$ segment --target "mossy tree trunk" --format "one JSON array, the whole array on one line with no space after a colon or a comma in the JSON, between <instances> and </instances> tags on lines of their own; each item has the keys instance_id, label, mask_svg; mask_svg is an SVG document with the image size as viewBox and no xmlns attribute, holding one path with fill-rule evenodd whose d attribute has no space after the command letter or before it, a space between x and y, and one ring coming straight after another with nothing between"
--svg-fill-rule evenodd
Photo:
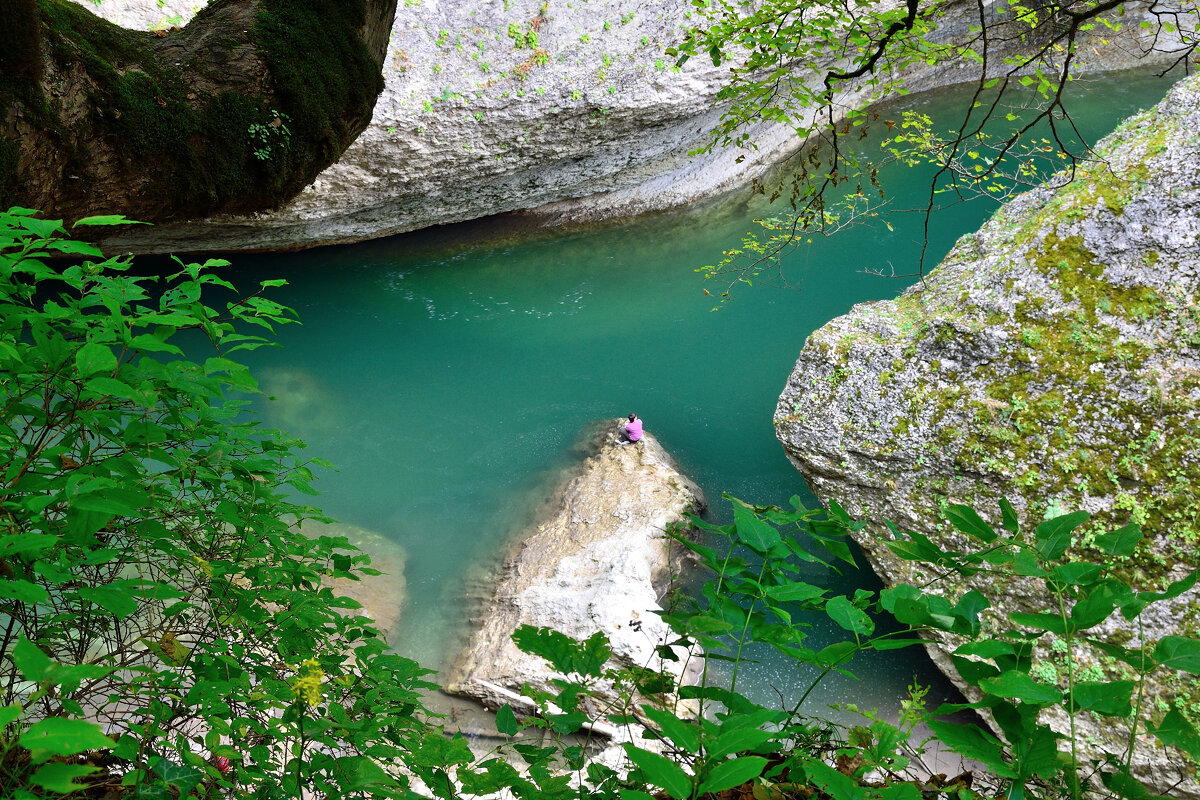
<instances>
[{"instance_id":1,"label":"mossy tree trunk","mask_svg":"<svg viewBox=\"0 0 1200 800\"><path fill-rule=\"evenodd\" d=\"M185 219L220 213L245 213L276 207L293 196L342 153L367 124L383 84L380 71L397 2L393 0L214 0L185 27L154 33L129 31L104 21L69 0L0 0L7 41L0 56L0 207L22 204L69 220L99 213L119 213L145 221Z\"/></svg>"}]
</instances>

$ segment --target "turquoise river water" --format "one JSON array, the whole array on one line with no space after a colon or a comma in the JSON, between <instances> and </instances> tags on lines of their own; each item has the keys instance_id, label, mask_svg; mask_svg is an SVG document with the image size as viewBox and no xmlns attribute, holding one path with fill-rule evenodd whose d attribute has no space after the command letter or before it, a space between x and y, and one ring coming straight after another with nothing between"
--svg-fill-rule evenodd
<instances>
[{"instance_id":1,"label":"turquoise river water","mask_svg":"<svg viewBox=\"0 0 1200 800\"><path fill-rule=\"evenodd\" d=\"M748 192L691 209L581 230L519 232L516 220L501 218L346 246L288 254L232 257L237 284L284 276L290 283L270 296L297 309L303 322L279 331L279 346L248 357L271 399L261 405L268 423L299 435L338 469L320 474L317 503L339 520L379 533L405 549L407 588L396 648L434 668L453 658L467 614L485 586L487 569L575 457L572 447L585 424L634 412L708 494L717 521L730 516L722 491L755 503L785 504L793 494L812 499L773 435L772 416L778 396L808 333L857 303L893 297L908 283L867 273L878 268L910 272L919 251L921 216L902 210L924 203L928 174L894 167L880 172L892 196L886 219L813 244L788 255L786 269L798 288L743 287L717 312L695 267L713 262L771 209ZM948 691L917 648L865 658L850 665L860 678L837 676L812 696L809 708L845 701L892 711L913 677ZM1093 141L1131 112L1158 101L1169 81L1119 75L1091 84L1090 98L1076 107L1076 123ZM996 206L973 201L938 212L932 225L929 264L935 264L959 236L978 227ZM794 694L810 677L770 658L742 673L768 703ZM878 582L865 570L843 575L812 573L805 577L844 592ZM931 113L951 108L965 96L952 91L907 98L906 106ZM820 640L833 634L818 626L813 635Z\"/></svg>"}]
</instances>

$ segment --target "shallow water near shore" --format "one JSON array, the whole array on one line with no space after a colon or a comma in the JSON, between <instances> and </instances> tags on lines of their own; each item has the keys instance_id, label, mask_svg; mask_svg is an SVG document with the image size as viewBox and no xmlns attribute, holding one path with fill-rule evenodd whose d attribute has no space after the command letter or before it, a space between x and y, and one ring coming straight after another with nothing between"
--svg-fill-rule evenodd
<instances>
[{"instance_id":1,"label":"shallow water near shore","mask_svg":"<svg viewBox=\"0 0 1200 800\"><path fill-rule=\"evenodd\" d=\"M320 473L315 501L332 516L403 544L408 598L394 643L398 651L436 669L452 660L470 614L486 591L487 571L581 455L573 446L588 423L635 412L708 496L716 521L732 517L722 491L751 502L785 505L793 494L815 503L774 437L772 417L777 398L808 333L857 303L896 296L911 280L881 278L872 271L910 272L920 250L922 217L902 210L922 205L928 192L925 171L889 167L880 177L893 196L888 217L836 237L820 239L788 256L785 269L798 288L743 287L717 312L695 267L713 263L770 209L748 192L680 212L577 230L507 232L517 221L501 218L348 246L285 254L233 257L232 278L241 287L282 276L290 283L269 296L298 310L303 324L280 329L279 346L246 355L270 399L259 404L267 423L303 437L314 455L335 463L337 471ZM822 683L804 706L814 712L832 703L852 703L893 715L910 682L935 683L938 697L952 691L918 648L860 657L849 666L859 677L834 676ZM1093 141L1127 115L1160 99L1170 81L1121 75L1092 86L1091 99L1077 106L1076 126ZM792 704L813 678L774 658L743 667L738 685L768 705ZM929 266L996 209L994 204L971 201L938 212L930 232ZM837 574L815 569L801 577L840 593L879 586L868 570ZM908 106L934 115L966 97L949 90L908 98ZM837 633L827 624L813 628L814 641L829 642Z\"/></svg>"}]
</instances>

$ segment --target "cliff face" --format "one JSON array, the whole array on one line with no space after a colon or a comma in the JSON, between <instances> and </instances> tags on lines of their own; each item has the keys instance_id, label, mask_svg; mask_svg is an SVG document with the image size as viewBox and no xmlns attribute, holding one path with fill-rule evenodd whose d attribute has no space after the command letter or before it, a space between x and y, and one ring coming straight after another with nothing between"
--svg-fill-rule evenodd
<instances>
[{"instance_id":1,"label":"cliff face","mask_svg":"<svg viewBox=\"0 0 1200 800\"><path fill-rule=\"evenodd\" d=\"M836 500L857 515L928 535L945 547L965 545L938 511L943 503L966 503L999 525L998 498L1007 497L1033 526L1046 516L1082 508L1094 516L1072 545L1085 558L1090 537L1134 521L1148 536L1123 569L1142 588L1159 588L1200 566L1200 509L1194 488L1200 481L1200 141L1200 80L1181 82L1157 108L1128 120L1097 148L1102 159L1089 163L1066 189L1030 191L1004 207L975 235L964 236L932 274L894 301L863 304L809 336L779 401L774 425L788 455L823 500ZM1046 589L1039 581L971 582L953 577L938 585L955 598L972 585L984 592L1001 615L1045 605ZM1200 622L1200 594L1195 589L1142 615L1150 643L1167 634L1196 635ZM881 526L865 530L860 543L887 584L924 582L910 562L900 562L885 546ZM1161 755L1142 753L1141 776L1172 797L1200 797L1194 774L1163 764ZM1153 684L1149 708L1167 701L1194 703L1200 688L1195 682L1174 678ZM1115 663L1096 652L1084 652L1080 665L1114 676ZM1121 727L1106 723L1088 732L1102 742L1120 741ZM934 659L948 665L952 641L933 646ZM1043 653L1061 668L1062 655Z\"/></svg>"},{"instance_id":2,"label":"cliff face","mask_svg":"<svg viewBox=\"0 0 1200 800\"><path fill-rule=\"evenodd\" d=\"M424 1L399 4L384 66L386 88L378 100L371 124L339 161L282 210L245 217L227 217L120 232L113 244L130 250L182 251L296 248L371 238L521 209L547 222L586 221L676 207L747 184L803 145L788 128L762 123L750 131L756 150L728 148L695 157L688 154L705 143L720 114L716 98L726 71L698 57L677 71L663 49L678 42L692 21L688 4L670 0L502 0L485 2ZM168 0L163 8L146 0L106 0L96 11L129 26L165 25L187 18L194 4L191 0ZM1078 67L1090 70L1130 66L1142 49L1136 38L1143 35L1131 8L1122 34L1104 31L1117 47L1082 48ZM907 82L914 91L969 79L964 68L949 66L912 72ZM960 20L949 16L941 24L945 36L966 30L977 5L964 3ZM856 102L862 97L847 93L841 102Z\"/></svg>"}]
</instances>

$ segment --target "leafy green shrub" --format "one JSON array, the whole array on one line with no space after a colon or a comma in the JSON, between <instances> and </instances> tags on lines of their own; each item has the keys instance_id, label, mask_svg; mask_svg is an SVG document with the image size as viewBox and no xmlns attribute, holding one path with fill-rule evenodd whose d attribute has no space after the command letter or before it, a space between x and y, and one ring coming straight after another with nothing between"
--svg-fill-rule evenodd
<instances>
[{"instance_id":1,"label":"leafy green shrub","mask_svg":"<svg viewBox=\"0 0 1200 800\"><path fill-rule=\"evenodd\" d=\"M317 513L286 498L284 489L312 494L310 464L297 456L302 444L244 418L242 398L258 390L236 353L263 345L275 326L293 321L293 313L258 293L209 306L211 295L233 288L214 272L226 262L178 263L178 271L163 279L134 275L127 259L105 259L95 246L66 238L62 223L16 208L0 215L0 609L0 796L20 798L71 792L81 779L99 792L119 784L142 797L187 796L200 785L262 797L299 797L301 787L330 797L369 790L374 797L401 796L405 787L379 766L416 747L429 730L416 720L423 669L391 653L368 620L343 614L359 605L322 587L325 577L353 577L367 571L368 559L342 538L304 536L295 524ZM120 217L96 217L75 225L119 225ZM212 356L194 361L183 350L209 348Z\"/></svg>"},{"instance_id":2,"label":"leafy green shrub","mask_svg":"<svg viewBox=\"0 0 1200 800\"><path fill-rule=\"evenodd\" d=\"M846 597L794 578L800 563L855 563L845 535L863 526L834 503L827 514L807 510L793 497L794 508L752 507L733 499L734 523L722 527L695 520L708 534L708 545L677 538L717 575L697 598L686 597L666 617L681 638L672 645L702 643L708 657L733 663L729 685L714 685L706 668L699 686L663 686L666 694L698 703L698 718L668 713L658 704L646 704L636 711L659 746L624 745L635 770L616 790L622 800L645 800L658 788L675 800L687 800L744 785L757 797L820 796L843 800L910 800L934 796L973 798L992 794L1008 798L1105 796L1143 800L1152 796L1132 774L1131 765L1142 732L1152 732L1159 743L1200 762L1200 738L1178 703L1162 713L1141 703L1143 684L1169 673L1200 674L1200 640L1174 635L1133 648L1094 638L1092 630L1118 613L1130 624L1151 604L1181 595L1198 582L1198 571L1158 592L1137 591L1119 578L1121 559L1131 554L1143 534L1133 525L1097 538L1091 558L1066 558L1072 531L1088 517L1082 511L1053 518L1024 533L1011 506L1003 505L1004 534L998 534L969 506L951 506L946 512L954 525L984 545L975 553L943 551L919 534L909 533L887 543L899 557L929 563L933 575L950 572L1043 578L1047 589L1046 613L1006 613L1006 628L983 624L990 602L975 590L955 599L938 594L937 579L922 587L900 585L876 594L862 589ZM976 691L979 701L924 710L921 690L913 688L896 725L869 713L865 724L842 733L802 712L807 696L829 673L846 671L856 654L867 649L888 650L922 644L919 634L950 635L962 641L953 656L961 678ZM766 709L737 693L738 669L750 644L768 645L794 660L800 674L815 674L792 709ZM924 750L910 739L919 722L924 722L942 745L986 768L975 780L917 780L906 770ZM1129 726L1125 746L1108 754L1051 728L1043 712L1061 710L1072 728L1082 714ZM571 643L526 631L513 638L525 649L545 657L563 673L604 642ZM1073 674L1071 652L1086 640L1130 668L1129 675ZM552 729L563 724L561 709L574 708L598 670L575 669L581 680L565 684L557 698L537 698ZM812 650L797 617L800 611L821 611L846 633L845 640ZM1034 645L1049 634L1066 657L1066 671L1045 670ZM985 712L998 730L942 718L966 708ZM876 633L875 616L891 613L904 627L898 632ZM645 689L645 674L626 683ZM1041 680L1048 674L1063 681L1061 687ZM585 715L567 720L577 726Z\"/></svg>"}]
</instances>

